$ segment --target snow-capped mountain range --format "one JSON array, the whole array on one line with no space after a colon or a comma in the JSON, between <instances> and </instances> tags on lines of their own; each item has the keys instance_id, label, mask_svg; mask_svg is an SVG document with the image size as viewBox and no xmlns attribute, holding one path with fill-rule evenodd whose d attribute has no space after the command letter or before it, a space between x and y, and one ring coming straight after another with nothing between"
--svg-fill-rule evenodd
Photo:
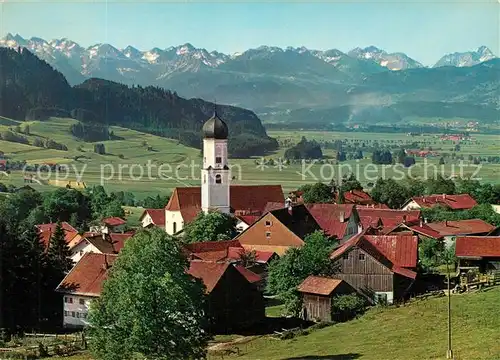
<instances>
[{"instance_id":1,"label":"snow-capped mountain range","mask_svg":"<svg viewBox=\"0 0 500 360\"><path fill-rule=\"evenodd\" d=\"M475 65L492 59L497 58L490 49L485 46L480 46L476 51L462 52L458 52L446 55L441 58L435 65L435 67L446 66L466 67Z\"/></svg>"},{"instance_id":2,"label":"snow-capped mountain range","mask_svg":"<svg viewBox=\"0 0 500 360\"><path fill-rule=\"evenodd\" d=\"M246 62L256 59L259 61L273 59L278 55L281 62L289 60L297 62L297 56L308 59L307 66L320 66L319 62L311 62L311 56L345 73L361 75L388 70L400 70L425 67L422 64L403 53L389 53L374 46L363 48L356 48L346 53L336 49L323 51L308 49L304 47L283 49L278 47L264 46L236 54L225 54L215 51L210 52L204 49L196 48L189 43L164 49L154 48L143 52L131 46L119 49L109 44L98 44L85 48L73 41L65 38L47 41L43 39L34 37L26 39L18 35L7 34L0 42L0 46L14 47L25 47L63 73L70 83L76 84L90 77L100 77L129 84L133 83L144 85L152 84L185 72L195 73L205 69L241 70L242 59ZM476 51L448 54L437 62L435 66L471 66L496 57L489 49L483 46ZM296 66L300 66L303 62L298 62Z\"/></svg>"}]
</instances>

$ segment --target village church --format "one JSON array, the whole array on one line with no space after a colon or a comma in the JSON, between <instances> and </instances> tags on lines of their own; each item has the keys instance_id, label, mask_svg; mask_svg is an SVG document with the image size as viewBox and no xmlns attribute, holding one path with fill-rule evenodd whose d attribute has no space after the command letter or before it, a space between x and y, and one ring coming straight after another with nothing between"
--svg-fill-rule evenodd
<instances>
[{"instance_id":1,"label":"village church","mask_svg":"<svg viewBox=\"0 0 500 360\"><path fill-rule=\"evenodd\" d=\"M254 186L236 185L231 185L231 173L228 161L228 137L229 133L227 124L219 117L215 110L213 116L205 122L202 129L203 135L203 163L201 173L201 187L176 187L165 209L165 231L169 234L175 234L182 230L184 226L194 220L200 212L217 211L236 216L239 221L246 216L258 217L262 215L268 203L280 203L284 205L284 197L281 185L258 185Z\"/></svg>"}]
</instances>

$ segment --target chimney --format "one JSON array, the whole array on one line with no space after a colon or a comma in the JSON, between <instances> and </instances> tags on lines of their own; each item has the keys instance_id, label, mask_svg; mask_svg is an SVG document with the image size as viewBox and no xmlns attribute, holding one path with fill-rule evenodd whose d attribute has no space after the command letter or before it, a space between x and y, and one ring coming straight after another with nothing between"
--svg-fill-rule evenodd
<instances>
[{"instance_id":1,"label":"chimney","mask_svg":"<svg viewBox=\"0 0 500 360\"><path fill-rule=\"evenodd\" d=\"M446 194L442 194L443 201L444 200L446 199Z\"/></svg>"},{"instance_id":2,"label":"chimney","mask_svg":"<svg viewBox=\"0 0 500 360\"><path fill-rule=\"evenodd\" d=\"M406 223L407 217L406 215L403 215L402 220L403 223Z\"/></svg>"},{"instance_id":3,"label":"chimney","mask_svg":"<svg viewBox=\"0 0 500 360\"><path fill-rule=\"evenodd\" d=\"M448 224L448 220L445 220L445 225L447 228Z\"/></svg>"},{"instance_id":4,"label":"chimney","mask_svg":"<svg viewBox=\"0 0 500 360\"><path fill-rule=\"evenodd\" d=\"M105 271L109 269L110 266L109 265L107 257L107 254L104 254L104 259L103 270L105 270Z\"/></svg>"},{"instance_id":5,"label":"chimney","mask_svg":"<svg viewBox=\"0 0 500 360\"><path fill-rule=\"evenodd\" d=\"M424 223L423 219L421 217L420 222L420 227L422 227Z\"/></svg>"},{"instance_id":6,"label":"chimney","mask_svg":"<svg viewBox=\"0 0 500 360\"><path fill-rule=\"evenodd\" d=\"M341 211L339 215L339 221L342 223L346 222L345 221L345 215L343 211Z\"/></svg>"}]
</instances>

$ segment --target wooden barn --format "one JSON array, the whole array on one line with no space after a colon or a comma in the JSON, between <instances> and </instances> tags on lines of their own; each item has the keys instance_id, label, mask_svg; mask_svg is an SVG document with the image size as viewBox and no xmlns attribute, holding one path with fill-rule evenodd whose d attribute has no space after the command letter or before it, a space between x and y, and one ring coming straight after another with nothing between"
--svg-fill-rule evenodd
<instances>
[{"instance_id":1,"label":"wooden barn","mask_svg":"<svg viewBox=\"0 0 500 360\"><path fill-rule=\"evenodd\" d=\"M456 238L456 255L458 259L458 268L459 272L466 272L470 270L476 270L480 273L484 273L500 271L500 236L462 236Z\"/></svg>"},{"instance_id":2,"label":"wooden barn","mask_svg":"<svg viewBox=\"0 0 500 360\"><path fill-rule=\"evenodd\" d=\"M298 290L301 293L303 302L302 314L302 318L307 321L321 322L323 321L328 322L332 321L332 303L334 296L356 293L356 290L346 282L342 280L332 278L315 276L309 276L299 285Z\"/></svg>"},{"instance_id":3,"label":"wooden barn","mask_svg":"<svg viewBox=\"0 0 500 360\"><path fill-rule=\"evenodd\" d=\"M260 276L255 274L241 266L235 265L226 262L218 263L214 262L196 261L194 260L190 262L189 274L203 282L206 288L206 293L208 297L207 310L210 320L210 330L215 333L230 333L236 330L252 327L265 319L265 305L263 295L258 289L256 285L260 280Z\"/></svg>"},{"instance_id":4,"label":"wooden barn","mask_svg":"<svg viewBox=\"0 0 500 360\"><path fill-rule=\"evenodd\" d=\"M340 270L336 277L345 281L366 297L372 302L392 303L402 298L408 293L416 278L417 274L415 270L417 263L418 240L416 236L407 235L385 236L366 235L362 233L343 244L331 254L331 258L339 264Z\"/></svg>"}]
</instances>

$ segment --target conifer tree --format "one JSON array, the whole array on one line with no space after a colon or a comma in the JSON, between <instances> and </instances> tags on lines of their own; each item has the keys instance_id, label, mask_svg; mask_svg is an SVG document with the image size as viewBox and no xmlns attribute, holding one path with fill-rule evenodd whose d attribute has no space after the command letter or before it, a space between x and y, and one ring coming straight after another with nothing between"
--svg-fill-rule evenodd
<instances>
[{"instance_id":1,"label":"conifer tree","mask_svg":"<svg viewBox=\"0 0 500 360\"><path fill-rule=\"evenodd\" d=\"M65 239L65 232L60 222L58 222L56 226L55 230L51 237L49 246L48 251L48 257L51 264L54 268L54 270L59 271L63 274L67 273L73 266L73 262L71 258L71 253L67 243Z\"/></svg>"}]
</instances>

